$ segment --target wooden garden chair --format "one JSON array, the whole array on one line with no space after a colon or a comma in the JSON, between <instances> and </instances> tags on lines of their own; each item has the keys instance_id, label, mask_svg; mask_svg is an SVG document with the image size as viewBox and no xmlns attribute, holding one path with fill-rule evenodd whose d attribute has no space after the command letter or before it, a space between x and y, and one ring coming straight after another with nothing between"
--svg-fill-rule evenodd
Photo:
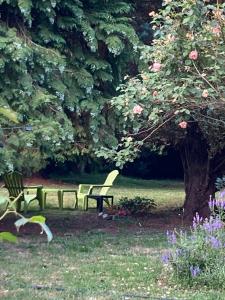
<instances>
[{"instance_id":1,"label":"wooden garden chair","mask_svg":"<svg viewBox=\"0 0 225 300\"><path fill-rule=\"evenodd\" d=\"M36 200L40 203L39 204L41 210L43 209L42 192L42 185L32 186L25 186L23 183L23 176L21 173L14 171L15 172L10 172L3 175L4 184L6 184L4 186L8 191L10 199L18 197L21 192L23 193L21 195L17 202L17 210L20 211L21 209L21 204L23 201L24 205L24 212L27 213L27 210L29 205L32 201ZM36 192L32 194L30 194L30 193L31 188L32 190L36 190Z\"/></svg>"},{"instance_id":2,"label":"wooden garden chair","mask_svg":"<svg viewBox=\"0 0 225 300\"><path fill-rule=\"evenodd\" d=\"M109 206L109 200L111 200L111 205L113 205L113 197L112 195L108 195L108 193L110 189L113 185L114 180L115 180L119 173L118 170L113 170L113 171L109 173L104 183L102 184L80 184L78 188L78 194L77 192L78 200L79 200L83 201L83 206L85 210L88 210L88 202L91 198L97 201L97 209L99 209L99 211L103 211L102 210L103 201L107 203Z\"/></svg>"}]
</instances>

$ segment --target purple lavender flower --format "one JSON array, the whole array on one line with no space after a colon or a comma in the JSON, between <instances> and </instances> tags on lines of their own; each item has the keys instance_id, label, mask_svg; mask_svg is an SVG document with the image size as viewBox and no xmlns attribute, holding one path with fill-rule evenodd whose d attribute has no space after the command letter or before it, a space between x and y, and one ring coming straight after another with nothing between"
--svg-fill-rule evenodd
<instances>
[{"instance_id":1,"label":"purple lavender flower","mask_svg":"<svg viewBox=\"0 0 225 300\"><path fill-rule=\"evenodd\" d=\"M210 217L210 219L205 221L203 224L203 228L208 232L211 233L214 231L218 230L224 227L224 225L220 218L218 217L216 218Z\"/></svg>"},{"instance_id":2,"label":"purple lavender flower","mask_svg":"<svg viewBox=\"0 0 225 300\"><path fill-rule=\"evenodd\" d=\"M201 271L199 267L200 266L191 266L190 268L191 276L194 277L198 276L199 275Z\"/></svg>"},{"instance_id":3,"label":"purple lavender flower","mask_svg":"<svg viewBox=\"0 0 225 300\"><path fill-rule=\"evenodd\" d=\"M225 210L225 200L221 198L220 198L216 200L215 203L216 207L222 210Z\"/></svg>"},{"instance_id":4,"label":"purple lavender flower","mask_svg":"<svg viewBox=\"0 0 225 300\"><path fill-rule=\"evenodd\" d=\"M176 235L174 231L171 232L167 231L166 235L167 233L167 239L170 244L175 244L177 240L176 237Z\"/></svg>"},{"instance_id":5,"label":"purple lavender flower","mask_svg":"<svg viewBox=\"0 0 225 300\"><path fill-rule=\"evenodd\" d=\"M212 248L217 248L215 249L220 248L222 247L222 244L220 240L213 236L210 236L209 239L210 245L211 243Z\"/></svg>"},{"instance_id":6,"label":"purple lavender flower","mask_svg":"<svg viewBox=\"0 0 225 300\"><path fill-rule=\"evenodd\" d=\"M164 264L168 264L171 256L170 252L167 252L162 255L161 259Z\"/></svg>"},{"instance_id":7,"label":"purple lavender flower","mask_svg":"<svg viewBox=\"0 0 225 300\"><path fill-rule=\"evenodd\" d=\"M196 229L198 225L200 225L202 223L203 219L202 216L201 218L197 212L193 219L193 228Z\"/></svg>"},{"instance_id":8,"label":"purple lavender flower","mask_svg":"<svg viewBox=\"0 0 225 300\"><path fill-rule=\"evenodd\" d=\"M215 200L210 199L210 201L208 202L210 210L213 211L215 207Z\"/></svg>"}]
</instances>

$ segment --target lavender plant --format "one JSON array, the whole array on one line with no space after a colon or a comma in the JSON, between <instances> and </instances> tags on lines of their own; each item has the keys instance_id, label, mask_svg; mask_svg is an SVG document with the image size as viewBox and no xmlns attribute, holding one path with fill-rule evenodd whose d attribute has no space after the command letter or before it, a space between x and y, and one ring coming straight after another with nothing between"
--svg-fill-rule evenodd
<instances>
[{"instance_id":1,"label":"lavender plant","mask_svg":"<svg viewBox=\"0 0 225 300\"><path fill-rule=\"evenodd\" d=\"M198 214L195 215L190 232L184 231L179 232L175 230L167 233L168 242L171 246L171 249L163 254L162 260L167 270L169 270L175 280L183 284L194 285L203 285L212 288L224 288L225 276L225 223L223 222L225 214L225 202L224 195L220 194L217 198L209 201L209 207L211 211L211 216L205 219L200 218Z\"/></svg>"}]
</instances>

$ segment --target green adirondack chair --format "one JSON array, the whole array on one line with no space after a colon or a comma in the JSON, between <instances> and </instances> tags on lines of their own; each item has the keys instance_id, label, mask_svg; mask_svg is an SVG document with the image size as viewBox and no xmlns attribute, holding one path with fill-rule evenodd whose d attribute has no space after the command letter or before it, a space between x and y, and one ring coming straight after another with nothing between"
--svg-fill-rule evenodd
<instances>
[{"instance_id":1,"label":"green adirondack chair","mask_svg":"<svg viewBox=\"0 0 225 300\"><path fill-rule=\"evenodd\" d=\"M108 175L104 183L99 185L99 184L95 185L91 184L80 184L78 188L78 194L77 192L78 202L79 200L83 201L83 206L86 211L88 208L88 202L90 198L96 200L97 200L98 196L102 196L104 201L109 205L109 201L108 201L107 197L104 200L104 196L107 196L108 191L113 185L114 180L115 180L119 173L118 170L112 170ZM113 196L110 198L112 199L112 203L111 203L113 206Z\"/></svg>"},{"instance_id":2,"label":"green adirondack chair","mask_svg":"<svg viewBox=\"0 0 225 300\"><path fill-rule=\"evenodd\" d=\"M43 209L42 192L42 185L34 186L24 186L23 181L23 177L21 173L14 171L3 175L3 179L5 184L4 186L8 191L10 199L18 197L21 192L23 192L20 198L17 202L17 210L20 211L21 209L21 203L24 202L24 213L27 213L27 210L29 205L32 201L37 200L39 203L40 209ZM30 190L33 189L37 191L33 194L27 194L26 191Z\"/></svg>"}]
</instances>

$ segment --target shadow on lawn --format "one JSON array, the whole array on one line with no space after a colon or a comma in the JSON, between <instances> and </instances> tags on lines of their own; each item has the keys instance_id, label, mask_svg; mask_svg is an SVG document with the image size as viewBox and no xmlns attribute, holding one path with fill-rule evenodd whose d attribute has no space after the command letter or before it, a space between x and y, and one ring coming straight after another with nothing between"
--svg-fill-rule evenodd
<instances>
[{"instance_id":1,"label":"shadow on lawn","mask_svg":"<svg viewBox=\"0 0 225 300\"><path fill-rule=\"evenodd\" d=\"M123 217L117 220L106 220L99 217L95 209L92 209L87 212L81 211L76 211L65 209L62 211L54 209L43 211L41 214L46 217L48 226L51 228L54 236L62 236L87 233L88 232L99 232L113 234L125 233L129 234L129 232L135 233L136 232L164 232L167 230L171 230L174 228L180 228L185 226L182 221L182 217L178 210L162 211L152 214L137 216L133 216ZM11 216L0 223L1 231L10 231L13 233L17 232L14 226L15 216ZM35 224L30 224L25 227L21 228L19 235L34 235L40 233L40 227ZM35 214L31 212L30 215Z\"/></svg>"}]
</instances>

